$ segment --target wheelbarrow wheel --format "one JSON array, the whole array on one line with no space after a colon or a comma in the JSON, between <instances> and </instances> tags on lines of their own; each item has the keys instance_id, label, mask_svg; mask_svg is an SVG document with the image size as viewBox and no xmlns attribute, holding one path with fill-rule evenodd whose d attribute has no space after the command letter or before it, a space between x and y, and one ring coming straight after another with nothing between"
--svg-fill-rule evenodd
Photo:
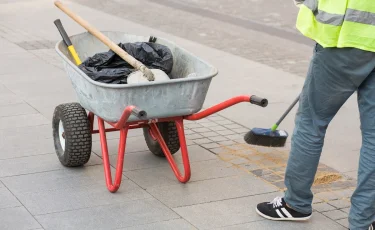
<instances>
[{"instance_id":1,"label":"wheelbarrow wheel","mask_svg":"<svg viewBox=\"0 0 375 230\"><path fill-rule=\"evenodd\" d=\"M175 123L176 122L158 122L157 125L161 134L164 139L165 142L171 153L171 154L175 154L180 148L180 144L177 129ZM144 127L143 129L145 140L149 149L153 154L161 157L165 157L164 153L160 145L156 139L151 133L149 127Z\"/></svg>"},{"instance_id":2,"label":"wheelbarrow wheel","mask_svg":"<svg viewBox=\"0 0 375 230\"><path fill-rule=\"evenodd\" d=\"M65 104L62 104L56 107L54 111L52 125L55 150L58 157L62 165L69 167L75 167L85 165L89 160L91 155L92 143L92 139L89 121L85 109L78 103L69 103Z\"/></svg>"}]
</instances>

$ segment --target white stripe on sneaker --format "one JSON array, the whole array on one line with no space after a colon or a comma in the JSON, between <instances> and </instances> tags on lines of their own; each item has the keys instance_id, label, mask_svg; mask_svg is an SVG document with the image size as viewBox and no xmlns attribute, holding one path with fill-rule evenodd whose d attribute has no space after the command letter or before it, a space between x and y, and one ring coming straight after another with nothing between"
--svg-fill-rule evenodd
<instances>
[{"instance_id":1,"label":"white stripe on sneaker","mask_svg":"<svg viewBox=\"0 0 375 230\"><path fill-rule=\"evenodd\" d=\"M284 214L289 218L293 218L293 217L285 208L281 208L281 209L283 213Z\"/></svg>"},{"instance_id":2,"label":"white stripe on sneaker","mask_svg":"<svg viewBox=\"0 0 375 230\"><path fill-rule=\"evenodd\" d=\"M285 218L277 208L276 210L277 215L278 214L280 218Z\"/></svg>"}]
</instances>

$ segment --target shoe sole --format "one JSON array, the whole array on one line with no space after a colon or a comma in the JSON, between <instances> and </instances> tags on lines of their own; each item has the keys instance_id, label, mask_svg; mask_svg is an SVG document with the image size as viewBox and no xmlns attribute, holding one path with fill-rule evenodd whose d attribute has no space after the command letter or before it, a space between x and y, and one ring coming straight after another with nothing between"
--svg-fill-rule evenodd
<instances>
[{"instance_id":1,"label":"shoe sole","mask_svg":"<svg viewBox=\"0 0 375 230\"><path fill-rule=\"evenodd\" d=\"M275 218L267 216L266 215L262 213L256 208L256 212L261 216L267 219L275 221L305 221L311 218L311 215L307 217L295 218L291 217L293 218Z\"/></svg>"}]
</instances>

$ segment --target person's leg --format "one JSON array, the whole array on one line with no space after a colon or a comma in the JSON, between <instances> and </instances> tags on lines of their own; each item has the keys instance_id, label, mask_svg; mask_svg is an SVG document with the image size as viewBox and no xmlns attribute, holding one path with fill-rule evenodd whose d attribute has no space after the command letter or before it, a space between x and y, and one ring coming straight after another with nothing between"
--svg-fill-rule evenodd
<instances>
[{"instance_id":1,"label":"person's leg","mask_svg":"<svg viewBox=\"0 0 375 230\"><path fill-rule=\"evenodd\" d=\"M312 213L312 204L313 195L311 189L317 169L324 141L326 130L330 122L341 107L357 88L366 78L372 70L374 65L374 53L367 52L356 49L351 49L347 48L341 49L333 48L325 49L319 46L312 60L310 70L304 86L295 122L295 127L292 139L292 145L285 176L285 184L287 188L285 195L285 200L288 206L301 213Z\"/></svg>"},{"instance_id":2,"label":"person's leg","mask_svg":"<svg viewBox=\"0 0 375 230\"><path fill-rule=\"evenodd\" d=\"M296 116L294 132L292 139L292 144L285 176L285 184L287 188L284 199L280 198L276 198L271 203L264 202L257 205L257 212L263 217L274 220L301 220L308 219L312 211L312 204L313 195L311 191L311 187L316 173L324 141L326 130L330 122L341 107L345 102L370 74L375 67L375 53L352 48L329 48L325 49L318 45L316 51L310 64L310 68L301 95L299 107Z\"/></svg>"},{"instance_id":3,"label":"person's leg","mask_svg":"<svg viewBox=\"0 0 375 230\"><path fill-rule=\"evenodd\" d=\"M375 68L367 79L362 83L358 90L358 103L360 114L362 137L362 145L358 173L358 182L357 187L351 199L351 203L352 203L349 216L350 230L358 230L367 229L373 221L375 216Z\"/></svg>"}]
</instances>

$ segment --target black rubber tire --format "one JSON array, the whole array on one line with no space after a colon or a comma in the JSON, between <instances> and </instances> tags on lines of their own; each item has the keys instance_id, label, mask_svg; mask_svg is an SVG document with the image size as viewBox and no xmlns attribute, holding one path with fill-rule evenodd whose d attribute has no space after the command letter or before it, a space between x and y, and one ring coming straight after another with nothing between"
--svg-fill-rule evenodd
<instances>
[{"instance_id":1,"label":"black rubber tire","mask_svg":"<svg viewBox=\"0 0 375 230\"><path fill-rule=\"evenodd\" d=\"M180 144L177 129L175 123L176 122L158 122L157 125L162 136L170 151L172 155L176 153L180 148ZM149 149L154 155L162 157L165 157L164 153L159 143L150 135L149 131L150 127L144 127L143 129L145 140Z\"/></svg>"},{"instance_id":2,"label":"black rubber tire","mask_svg":"<svg viewBox=\"0 0 375 230\"><path fill-rule=\"evenodd\" d=\"M78 103L65 103L67 104L62 104L56 107L54 111L52 124L53 132L54 144L56 153L62 165L69 167L74 167L81 166L85 164L89 161L91 155L92 143L92 138L90 130L90 123L87 117L87 114L84 108ZM59 123L61 119L64 130L65 138L65 152L63 149L60 142L59 133Z\"/></svg>"}]
</instances>

